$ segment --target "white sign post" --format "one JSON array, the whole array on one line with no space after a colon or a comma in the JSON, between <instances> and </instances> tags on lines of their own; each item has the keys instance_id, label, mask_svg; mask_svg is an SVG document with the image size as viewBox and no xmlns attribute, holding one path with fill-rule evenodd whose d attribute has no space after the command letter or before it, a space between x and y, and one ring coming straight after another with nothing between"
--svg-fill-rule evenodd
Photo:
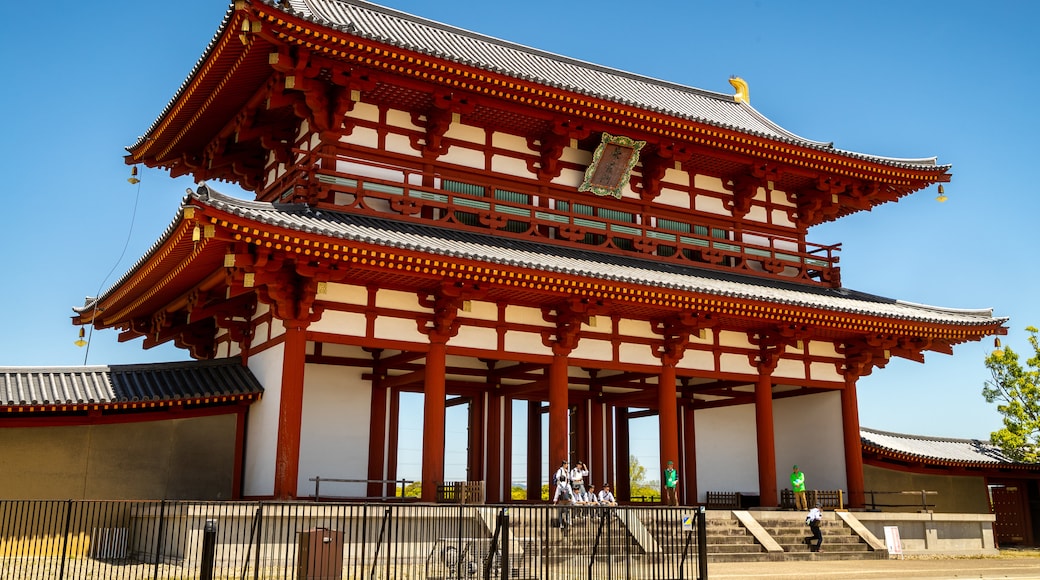
<instances>
[{"instance_id":1,"label":"white sign post","mask_svg":"<svg viewBox=\"0 0 1040 580\"><path fill-rule=\"evenodd\" d=\"M884 529L886 546L890 556L897 556L901 559L903 559L903 551L898 528L897 526L885 526Z\"/></svg>"}]
</instances>

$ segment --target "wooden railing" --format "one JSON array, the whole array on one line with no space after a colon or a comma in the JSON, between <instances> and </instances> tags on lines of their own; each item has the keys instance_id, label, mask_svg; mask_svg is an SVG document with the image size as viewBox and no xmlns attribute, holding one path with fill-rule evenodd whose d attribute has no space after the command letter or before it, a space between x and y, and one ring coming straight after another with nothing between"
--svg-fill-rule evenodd
<instances>
[{"instance_id":1,"label":"wooden railing","mask_svg":"<svg viewBox=\"0 0 1040 580\"><path fill-rule=\"evenodd\" d=\"M317 157L306 157L266 189L259 198L277 202L309 202L333 210L443 226L454 230L491 231L496 235L577 248L595 247L599 251L720 270L739 271L754 276L797 281L821 286L840 287L839 244L827 246L811 244L801 239L748 228L749 224L695 216L678 209L659 208L660 215L643 214L624 202L551 191L549 196L540 195L521 182L481 185L427 175L412 169L341 156L324 158L320 165ZM340 166L353 171L336 171L322 166ZM432 180L438 187L425 187L417 184ZM366 173L382 177L365 177Z\"/></svg>"},{"instance_id":2,"label":"wooden railing","mask_svg":"<svg viewBox=\"0 0 1040 580\"><path fill-rule=\"evenodd\" d=\"M810 508L819 503L822 509L828 510L844 509L844 495L843 490L806 490L806 500ZM786 509L795 509L794 493L791 489L781 489L780 507Z\"/></svg>"},{"instance_id":3,"label":"wooden railing","mask_svg":"<svg viewBox=\"0 0 1040 580\"><path fill-rule=\"evenodd\" d=\"M484 504L484 481L465 481L463 482L442 482L437 485L436 496L436 503L448 503L472 505L475 504Z\"/></svg>"}]
</instances>

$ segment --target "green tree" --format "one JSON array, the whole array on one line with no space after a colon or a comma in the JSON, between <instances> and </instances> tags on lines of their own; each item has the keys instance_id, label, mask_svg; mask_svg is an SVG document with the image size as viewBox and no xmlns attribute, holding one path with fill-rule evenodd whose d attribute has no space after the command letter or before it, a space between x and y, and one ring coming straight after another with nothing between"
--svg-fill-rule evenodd
<instances>
[{"instance_id":1,"label":"green tree","mask_svg":"<svg viewBox=\"0 0 1040 580\"><path fill-rule=\"evenodd\" d=\"M986 357L985 364L991 373L992 379L985 382L982 393L988 403L997 402L997 410L1004 416L1002 429L991 434L991 442L998 447L1009 457L1017 461L1032 463L1040 462L1040 342L1037 328L1030 326L1025 329L1030 333L1029 342L1035 354L1026 360L1026 368L1019 363L1019 355L1009 347L999 348Z\"/></svg>"},{"instance_id":2,"label":"green tree","mask_svg":"<svg viewBox=\"0 0 1040 580\"><path fill-rule=\"evenodd\" d=\"M417 498L421 496L421 482L416 481L407 484L404 489L404 497ZM397 487L395 494L400 498L402 492L401 488Z\"/></svg>"},{"instance_id":3,"label":"green tree","mask_svg":"<svg viewBox=\"0 0 1040 580\"><path fill-rule=\"evenodd\" d=\"M646 476L647 474L646 467L642 465L634 455L630 455L629 462L630 497L634 498L641 497L645 501L660 501L661 491L657 486L657 482L647 481Z\"/></svg>"}]
</instances>

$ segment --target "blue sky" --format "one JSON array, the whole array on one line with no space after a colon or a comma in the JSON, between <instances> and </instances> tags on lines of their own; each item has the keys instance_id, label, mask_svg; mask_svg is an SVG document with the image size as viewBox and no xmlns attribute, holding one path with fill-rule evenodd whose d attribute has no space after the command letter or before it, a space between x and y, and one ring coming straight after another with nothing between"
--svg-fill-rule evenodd
<instances>
[{"instance_id":1,"label":"blue sky","mask_svg":"<svg viewBox=\"0 0 1040 580\"><path fill-rule=\"evenodd\" d=\"M933 157L953 166L946 204L936 203L934 187L895 203L812 229L808 240L822 244L841 243L842 282L850 288L918 303L957 308L995 308L995 315L1011 317L1004 344L1025 352L1025 325L1040 325L1035 233L1040 204L1035 172L1040 119L1033 102L1040 91L1040 41L1032 28L1040 18L1040 3L1033 2L660 0L653 2L527 0L523 2L385 0L393 8L567 56L717 92L733 93L726 79L735 74L749 82L752 106L785 128L808 139L832 141L841 149L892 157ZM96 3L24 3L0 21L0 38L8 64L0 105L7 123L0 135L0 163L6 182L0 236L6 255L1 293L5 310L0 327L0 366L83 365L86 353L73 345L78 330L70 324L71 308L118 279L147 250L173 218L190 180L145 169L139 189L127 183L123 152L159 115L210 41L228 6L223 0L184 0L175 3L115 1ZM859 382L861 424L878 429L923 435L982 438L1000 427L1000 416L979 394L988 375L982 360L994 347L991 340L957 346L953 356L929 353L925 365L897 359ZM179 360L187 357L170 346L144 351L138 341L119 344L113 331L94 332L87 363L102 364Z\"/></svg>"}]
</instances>

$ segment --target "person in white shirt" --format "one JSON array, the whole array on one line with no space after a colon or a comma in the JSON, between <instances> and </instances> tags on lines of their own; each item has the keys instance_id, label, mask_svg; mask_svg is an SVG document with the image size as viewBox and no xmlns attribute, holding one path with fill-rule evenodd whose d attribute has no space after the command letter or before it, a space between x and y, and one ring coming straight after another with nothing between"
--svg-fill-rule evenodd
<instances>
[{"instance_id":1,"label":"person in white shirt","mask_svg":"<svg viewBox=\"0 0 1040 580\"><path fill-rule=\"evenodd\" d=\"M611 487L608 483L604 483L598 495L598 500L601 506L617 506L615 498L611 491Z\"/></svg>"},{"instance_id":2,"label":"person in white shirt","mask_svg":"<svg viewBox=\"0 0 1040 580\"><path fill-rule=\"evenodd\" d=\"M582 462L578 462L570 472L570 478L572 486L580 493L584 493L584 478L589 475L589 471L586 465Z\"/></svg>"},{"instance_id":3,"label":"person in white shirt","mask_svg":"<svg viewBox=\"0 0 1040 580\"><path fill-rule=\"evenodd\" d=\"M821 505L818 501L812 509L811 509L806 517L806 523L809 525L813 535L804 540L809 547L811 552L822 552L821 546L823 539L821 528L820 529L823 514L821 509ZM816 541L815 547L811 544L812 540Z\"/></svg>"}]
</instances>

